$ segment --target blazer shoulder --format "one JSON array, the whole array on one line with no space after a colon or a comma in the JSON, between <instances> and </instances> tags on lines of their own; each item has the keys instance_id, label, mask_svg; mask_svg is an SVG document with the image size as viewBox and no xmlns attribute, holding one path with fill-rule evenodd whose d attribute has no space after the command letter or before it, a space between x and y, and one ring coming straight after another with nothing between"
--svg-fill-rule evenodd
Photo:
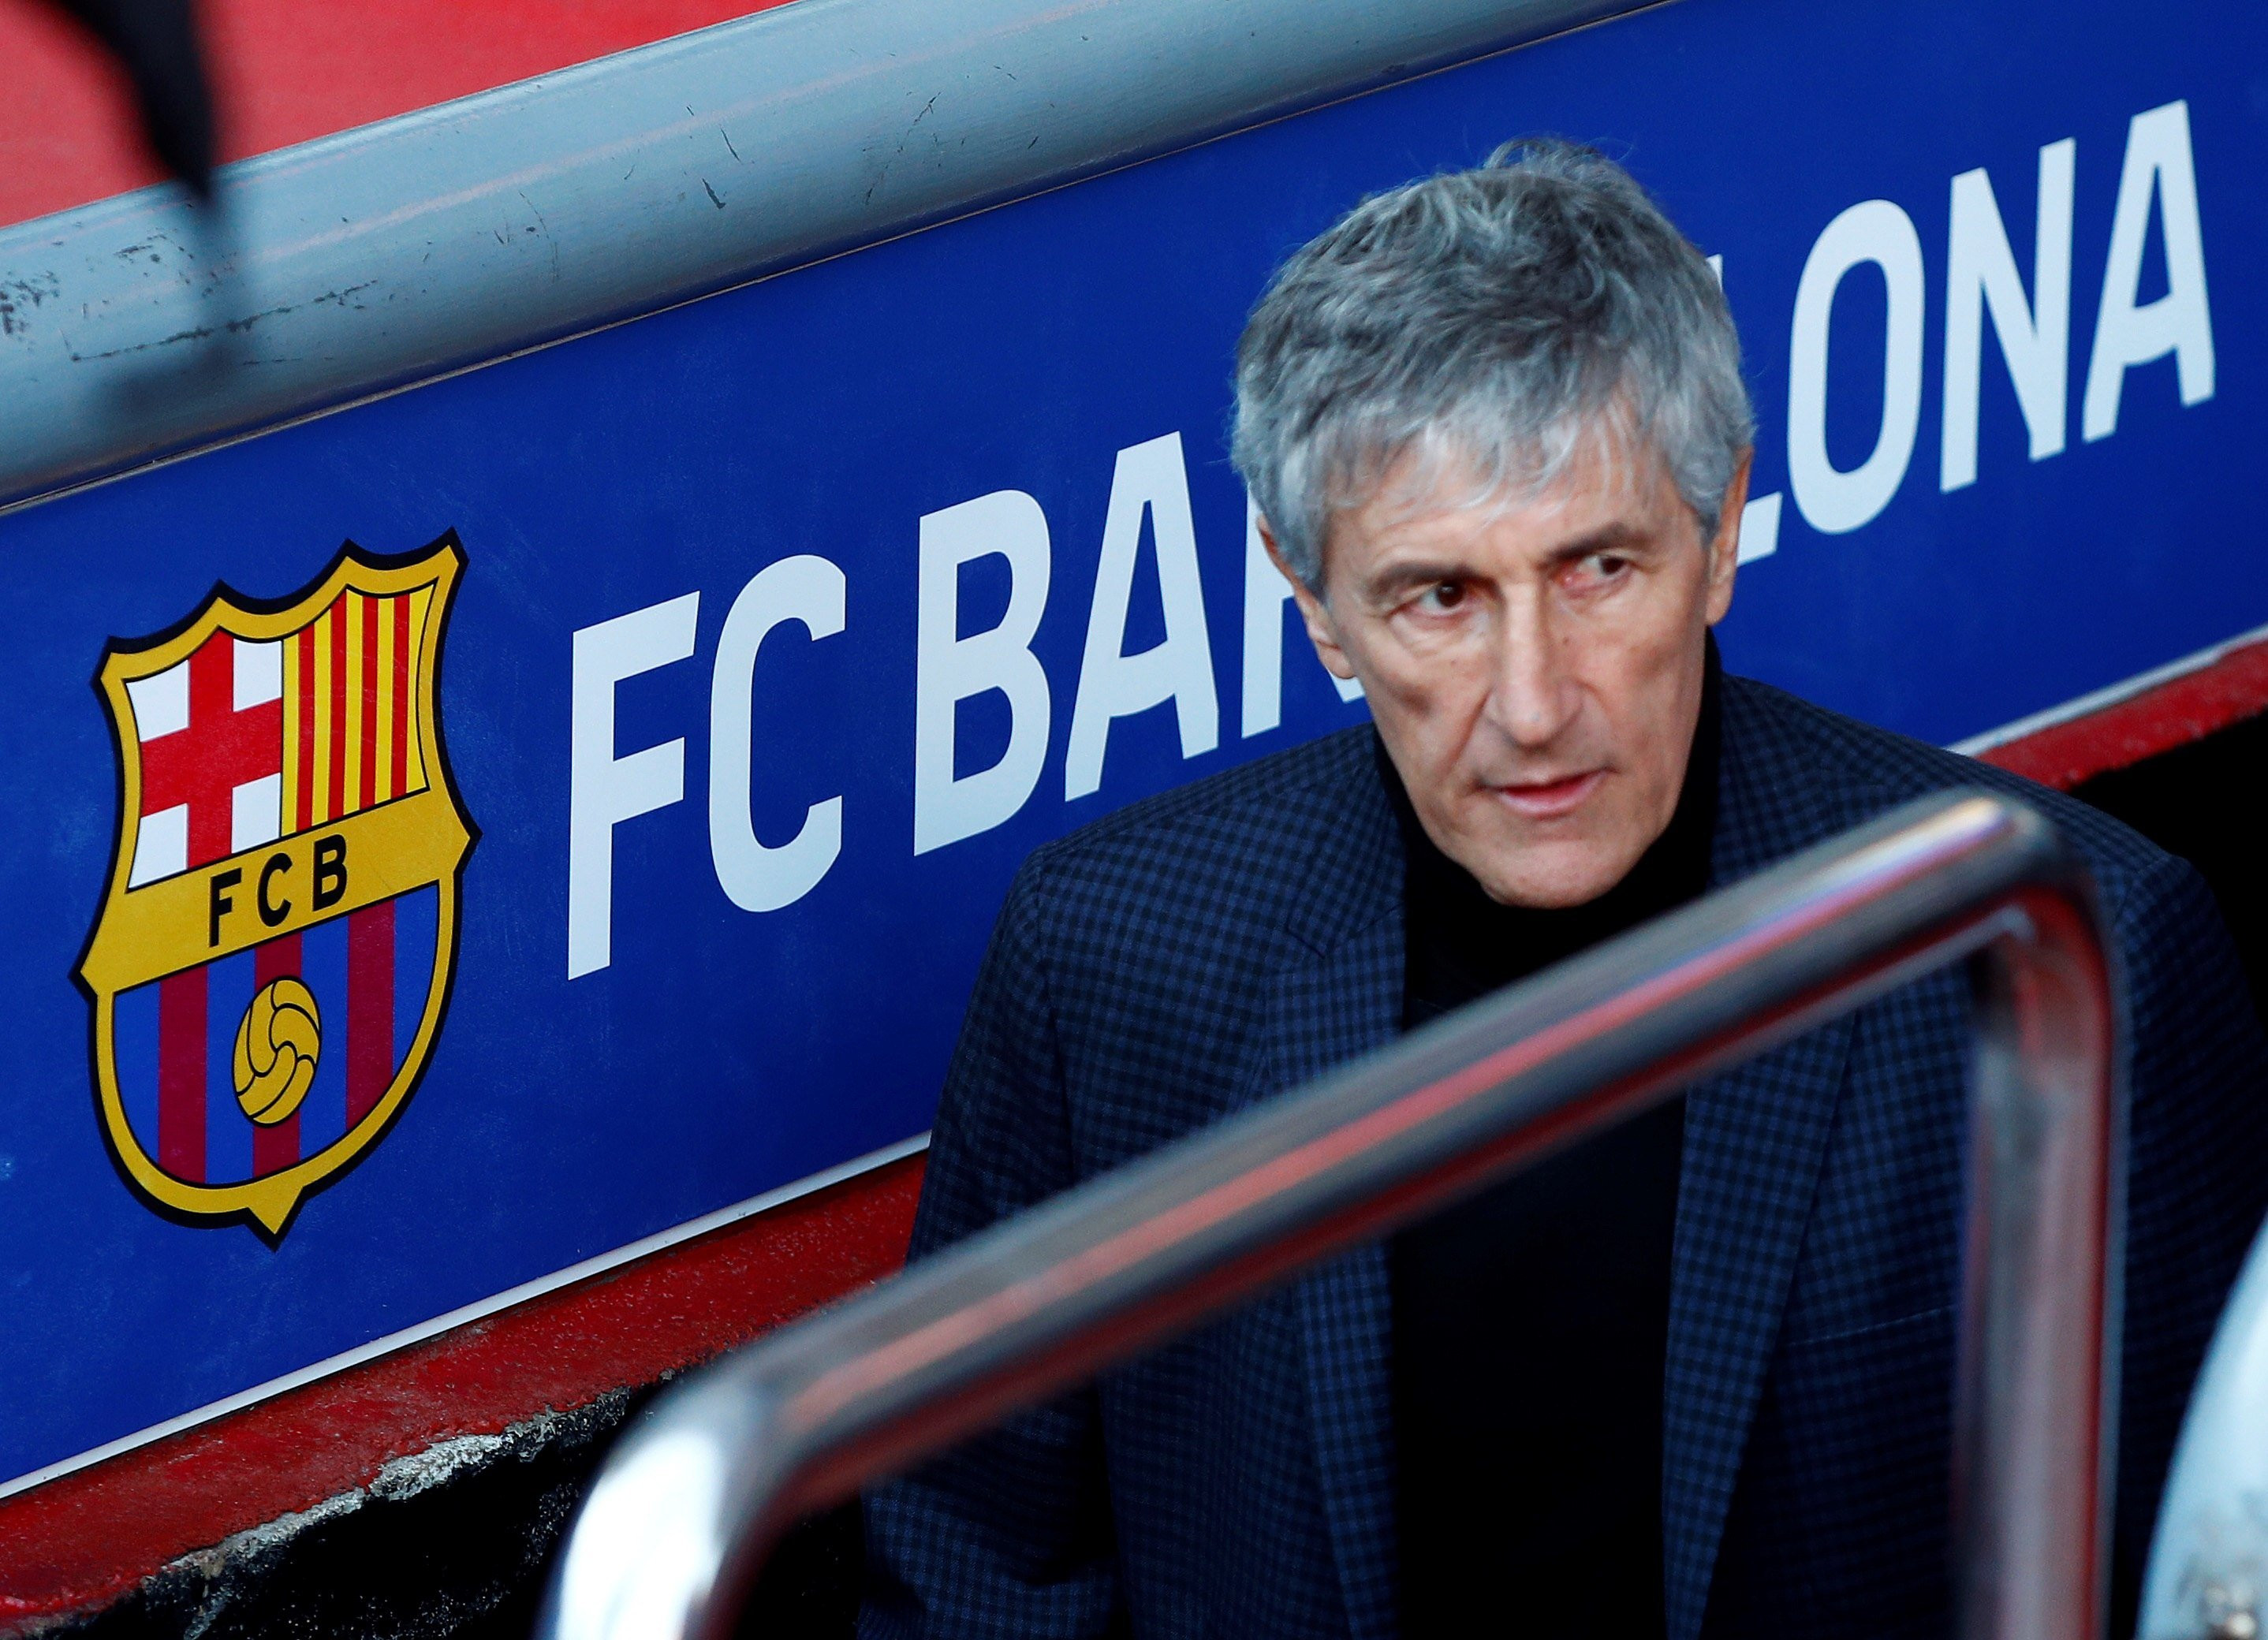
<instances>
[{"instance_id":1,"label":"blazer shoulder","mask_svg":"<svg viewBox=\"0 0 2268 1640\"><path fill-rule=\"evenodd\" d=\"M2175 858L2127 825L2073 797L1987 762L1848 717L1762 682L1728 675L1724 679L1727 734L1737 734L1771 781L1809 781L1844 790L1859 811L1852 824L1929 793L1964 786L1977 787L2024 799L2056 822L2094 868L2109 903L2117 906L2135 882L2161 878Z\"/></svg>"},{"instance_id":2,"label":"blazer shoulder","mask_svg":"<svg viewBox=\"0 0 2268 1640\"><path fill-rule=\"evenodd\" d=\"M1391 835L1392 814L1374 772L1372 727L1363 723L1128 805L1035 849L1024 864L1011 897L1057 903L1101 897L1134 905L1238 904L1249 912L1256 897L1289 897L1336 852L1359 859Z\"/></svg>"}]
</instances>

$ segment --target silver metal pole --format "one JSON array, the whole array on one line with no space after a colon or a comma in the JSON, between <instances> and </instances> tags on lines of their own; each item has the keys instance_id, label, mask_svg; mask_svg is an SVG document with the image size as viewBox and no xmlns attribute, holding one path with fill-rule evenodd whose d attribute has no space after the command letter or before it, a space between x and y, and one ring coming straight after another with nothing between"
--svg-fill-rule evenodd
<instances>
[{"instance_id":1,"label":"silver metal pole","mask_svg":"<svg viewBox=\"0 0 2268 1640\"><path fill-rule=\"evenodd\" d=\"M2036 812L2008 798L1959 792L1926 799L1441 1021L1361 1062L1063 1195L718 1364L662 1399L600 1474L567 1542L540 1632L552 1640L723 1640L768 1546L792 1520L1170 1336L1336 1251L1387 1232L1947 962L1979 960L1977 1145L1956 1454L1962 1633L1970 1640L2087 1640L2101 1632L2116 1306L2118 987L2086 869Z\"/></svg>"},{"instance_id":2,"label":"silver metal pole","mask_svg":"<svg viewBox=\"0 0 2268 1640\"><path fill-rule=\"evenodd\" d=\"M2009 929L1976 960L1977 1025L1971 1063L1970 1173L1956 1419L1955 1544L1962 1640L2102 1636L2105 1623L2123 1274L2124 1096L2119 986L2096 920L2067 897L2032 890L2009 905Z\"/></svg>"},{"instance_id":3,"label":"silver metal pole","mask_svg":"<svg viewBox=\"0 0 2268 1640\"><path fill-rule=\"evenodd\" d=\"M1443 66L1638 8L1641 0L1080 0L804 1L223 167L216 179L226 236L168 186L0 229L0 287L15 294L1 354L0 504L9 504L502 357Z\"/></svg>"}]
</instances>

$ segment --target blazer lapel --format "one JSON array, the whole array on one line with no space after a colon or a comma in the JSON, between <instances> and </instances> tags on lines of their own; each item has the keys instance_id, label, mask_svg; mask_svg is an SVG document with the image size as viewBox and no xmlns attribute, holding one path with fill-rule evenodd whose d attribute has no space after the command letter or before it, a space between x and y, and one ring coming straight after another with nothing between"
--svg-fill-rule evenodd
<instances>
[{"instance_id":1,"label":"blazer lapel","mask_svg":"<svg viewBox=\"0 0 2268 1640\"><path fill-rule=\"evenodd\" d=\"M1813 1204L1852 1041L1854 1022L1848 1014L1690 1092L1675 1248L1664 1402L1664 1550L1668 1640L1694 1640L1699 1632L1730 1502ZM1727 678L1722 701L1719 821L1712 855L1712 887L1725 886L1855 824L1852 793L1799 777L1766 698Z\"/></svg>"},{"instance_id":2,"label":"blazer lapel","mask_svg":"<svg viewBox=\"0 0 2268 1640\"><path fill-rule=\"evenodd\" d=\"M1690 1092L1675 1247L1664 1394L1664 1552L1669 1640L1691 1640L1698 1634L1727 1511L1816 1188L1853 1030L1847 1016Z\"/></svg>"},{"instance_id":3,"label":"blazer lapel","mask_svg":"<svg viewBox=\"0 0 2268 1640\"><path fill-rule=\"evenodd\" d=\"M1665 1381L1664 1528L1669 1640L1697 1637L1728 1506L1818 1180L1853 1033L1847 1016L1690 1092ZM1245 1091L1248 1099L1293 1088L1399 1034L1403 969L1401 847L1387 798L1373 774L1347 781L1351 802L1343 825L1328 827L1289 923L1285 963L1271 978L1269 1004ZM1303 1280L1298 1292L1321 1489L1352 1640L1392 1640L1397 1628L1389 1291L1384 1248L1373 1244L1341 1257ZM1854 823L1857 795L1789 779L1769 702L1728 678L1723 696L1719 813L1712 884L1727 885Z\"/></svg>"},{"instance_id":4,"label":"blazer lapel","mask_svg":"<svg viewBox=\"0 0 2268 1640\"><path fill-rule=\"evenodd\" d=\"M1403 963L1401 847L1393 816L1365 751L1364 775L1350 781L1350 813L1328 832L1309 866L1307 891L1289 918L1285 963L1273 977L1248 1099L1288 1091L1394 1040L1400 1031ZM1390 1305L1385 1251L1374 1243L1334 1260L1303 1279L1297 1290L1320 1491L1352 1640L1391 1640L1396 1629L1391 1387L1388 1374Z\"/></svg>"}]
</instances>

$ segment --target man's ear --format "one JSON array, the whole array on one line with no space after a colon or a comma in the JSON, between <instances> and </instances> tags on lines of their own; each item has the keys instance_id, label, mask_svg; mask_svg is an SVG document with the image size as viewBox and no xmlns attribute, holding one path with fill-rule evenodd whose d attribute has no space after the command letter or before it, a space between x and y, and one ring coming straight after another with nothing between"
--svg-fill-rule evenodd
<instances>
[{"instance_id":1,"label":"man's ear","mask_svg":"<svg viewBox=\"0 0 2268 1640\"><path fill-rule=\"evenodd\" d=\"M1353 664L1343 647L1325 602L1289 565L1264 514L1255 519L1262 542L1272 563L1289 583L1307 632L1324 666L1337 679L1351 680L1356 676Z\"/></svg>"},{"instance_id":2,"label":"man's ear","mask_svg":"<svg viewBox=\"0 0 2268 1640\"><path fill-rule=\"evenodd\" d=\"M1736 570L1742 520L1749 491L1754 447L1742 452L1724 495L1717 529L1708 547L1708 584L1705 599L1706 621L1712 627L1722 620L1731 606Z\"/></svg>"}]
</instances>

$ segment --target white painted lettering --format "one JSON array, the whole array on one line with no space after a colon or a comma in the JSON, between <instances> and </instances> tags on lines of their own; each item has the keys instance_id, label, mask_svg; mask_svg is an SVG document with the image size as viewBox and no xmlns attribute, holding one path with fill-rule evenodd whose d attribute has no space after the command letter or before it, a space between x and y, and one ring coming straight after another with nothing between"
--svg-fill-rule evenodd
<instances>
[{"instance_id":1,"label":"white painted lettering","mask_svg":"<svg viewBox=\"0 0 2268 1640\"><path fill-rule=\"evenodd\" d=\"M1247 739L1280 725L1285 607L1292 599L1292 586L1268 555L1259 528L1260 513L1248 496L1245 543L1241 735ZM1361 699L1363 690L1358 679L1339 679L1326 671L1343 702Z\"/></svg>"},{"instance_id":2,"label":"white painted lettering","mask_svg":"<svg viewBox=\"0 0 2268 1640\"><path fill-rule=\"evenodd\" d=\"M1749 496L1745 502L1736 536L1736 563L1744 564L1775 555L1784 495L1776 492L1767 495ZM1720 253L1705 258L1720 290L1724 284L1724 257Z\"/></svg>"},{"instance_id":3,"label":"white painted lettering","mask_svg":"<svg viewBox=\"0 0 2268 1640\"><path fill-rule=\"evenodd\" d=\"M2088 442L2106 438L2117 428L2125 371L2175 353L2180 401L2191 407L2214 395L2215 365L2187 103L2178 100L2134 116L2130 125L2082 408L2082 434ZM2169 289L2147 305L2136 305L2153 195L2156 197Z\"/></svg>"},{"instance_id":4,"label":"white painted lettering","mask_svg":"<svg viewBox=\"0 0 2268 1640\"><path fill-rule=\"evenodd\" d=\"M1775 492L1750 498L1744 504L1737 537L1736 563L1742 565L1776 554L1784 494Z\"/></svg>"},{"instance_id":5,"label":"white painted lettering","mask_svg":"<svg viewBox=\"0 0 2268 1640\"><path fill-rule=\"evenodd\" d=\"M1181 438L1177 431L1122 451L1117 454L1066 758L1065 798L1070 801L1099 790L1110 721L1174 701L1184 759L1214 749L1219 741L1219 714ZM1160 643L1133 657L1121 652L1144 512L1151 517L1166 634Z\"/></svg>"},{"instance_id":6,"label":"white painted lettering","mask_svg":"<svg viewBox=\"0 0 2268 1640\"><path fill-rule=\"evenodd\" d=\"M810 805L796 837L781 846L766 846L755 836L750 813L754 673L757 654L767 635L784 622L801 622L814 640L835 636L845 626L846 583L842 569L822 557L796 555L769 565L748 581L731 607L720 635L712 678L709 803L710 837L715 875L729 899L744 911L766 912L789 906L817 886L841 852L843 800L838 795Z\"/></svg>"},{"instance_id":7,"label":"white painted lettering","mask_svg":"<svg viewBox=\"0 0 2268 1640\"><path fill-rule=\"evenodd\" d=\"M1001 490L921 518L917 620L917 687L913 851L917 856L998 826L1015 815L1037 785L1047 748L1051 709L1048 679L1030 647L1045 607L1052 564L1047 520L1036 500L1022 491ZM958 702L994 690L1005 695L1011 710L1010 744L992 768L954 777L955 710ZM959 571L962 564L996 553L1006 559L1012 574L1007 609L998 627L964 638L958 635Z\"/></svg>"},{"instance_id":8,"label":"white painted lettering","mask_svg":"<svg viewBox=\"0 0 2268 1640\"><path fill-rule=\"evenodd\" d=\"M1949 491L1974 483L1977 474L1984 314L1988 309L2029 433L2030 458L2036 461L2062 452L2066 444L2075 141L2066 139L2042 147L2038 158L2032 295L2029 302L1988 173L1982 167L1955 176L1951 186L1940 459L1940 489Z\"/></svg>"},{"instance_id":9,"label":"white painted lettering","mask_svg":"<svg viewBox=\"0 0 2268 1640\"><path fill-rule=\"evenodd\" d=\"M1890 201L1876 199L1852 206L1834 218L1816 240L1800 277L1791 339L1788 442L1791 487L1805 519L1822 533L1845 533L1863 526L1885 507L1905 476L1918 430L1922 386L1925 277L1919 239L1907 213ZM1825 445L1829 332L1833 298L1846 274L1869 261L1881 268L1888 288L1882 417L1873 452L1857 467L1845 472L1833 467Z\"/></svg>"},{"instance_id":10,"label":"white painted lettering","mask_svg":"<svg viewBox=\"0 0 2268 1640\"><path fill-rule=\"evenodd\" d=\"M688 658L694 651L699 593L696 592L574 632L571 693L567 978L571 979L610 966L613 830L620 823L682 800L684 740L672 739L618 758L615 754L615 688L621 680Z\"/></svg>"}]
</instances>

